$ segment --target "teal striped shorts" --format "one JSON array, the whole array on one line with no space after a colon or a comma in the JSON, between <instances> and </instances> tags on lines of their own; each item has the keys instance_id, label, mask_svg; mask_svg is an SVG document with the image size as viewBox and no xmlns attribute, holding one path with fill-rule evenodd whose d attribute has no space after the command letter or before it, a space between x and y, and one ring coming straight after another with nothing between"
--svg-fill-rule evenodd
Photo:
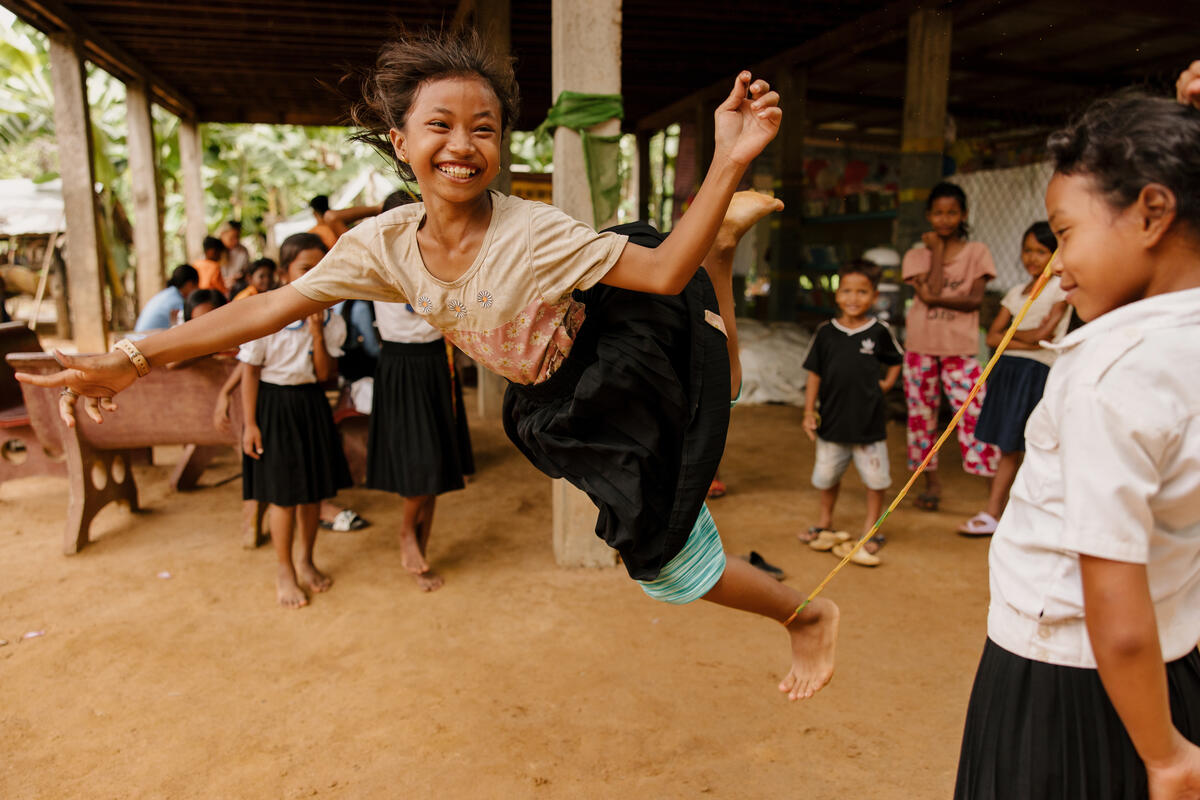
<instances>
[{"instance_id":1,"label":"teal striped shorts","mask_svg":"<svg viewBox=\"0 0 1200 800\"><path fill-rule=\"evenodd\" d=\"M682 550L662 568L657 578L651 581L638 581L644 592L652 598L674 604L687 604L707 594L720 578L726 566L726 558L716 525L704 503Z\"/></svg>"}]
</instances>

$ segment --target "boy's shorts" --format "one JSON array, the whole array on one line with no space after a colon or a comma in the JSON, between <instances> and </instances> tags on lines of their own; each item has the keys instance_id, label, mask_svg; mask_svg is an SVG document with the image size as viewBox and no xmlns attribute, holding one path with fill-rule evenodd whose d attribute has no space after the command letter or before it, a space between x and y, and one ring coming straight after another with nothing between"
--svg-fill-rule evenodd
<instances>
[{"instance_id":1,"label":"boy's shorts","mask_svg":"<svg viewBox=\"0 0 1200 800\"><path fill-rule=\"evenodd\" d=\"M826 441L818 437L816 444L816 454L812 477L812 485L821 491L837 485L852 459L866 487L873 490L887 489L891 483L886 440L863 444L846 444Z\"/></svg>"}]
</instances>

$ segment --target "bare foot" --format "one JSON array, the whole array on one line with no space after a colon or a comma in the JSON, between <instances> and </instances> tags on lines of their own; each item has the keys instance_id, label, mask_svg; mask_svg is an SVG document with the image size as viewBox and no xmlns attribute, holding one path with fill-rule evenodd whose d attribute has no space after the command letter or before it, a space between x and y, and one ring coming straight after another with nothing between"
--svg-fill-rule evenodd
<instances>
[{"instance_id":1,"label":"bare foot","mask_svg":"<svg viewBox=\"0 0 1200 800\"><path fill-rule=\"evenodd\" d=\"M402 564L405 570L415 575L420 575L430 572L430 567L424 556L422 549L415 535L408 535L401 533L400 538L401 558Z\"/></svg>"},{"instance_id":2,"label":"bare foot","mask_svg":"<svg viewBox=\"0 0 1200 800\"><path fill-rule=\"evenodd\" d=\"M720 227L716 244L722 246L736 247L737 243L752 226L770 213L781 211L784 207L783 202L777 198L754 191L739 191L734 194Z\"/></svg>"},{"instance_id":3,"label":"bare foot","mask_svg":"<svg viewBox=\"0 0 1200 800\"><path fill-rule=\"evenodd\" d=\"M414 581L420 590L424 592L433 592L445 585L442 577L432 570L427 568L425 572L412 574Z\"/></svg>"},{"instance_id":4,"label":"bare foot","mask_svg":"<svg viewBox=\"0 0 1200 800\"><path fill-rule=\"evenodd\" d=\"M831 601L817 597L788 627L792 649L792 668L779 685L779 690L787 695L790 700L805 699L811 697L828 683L832 676L834 668L834 655L840 616L839 608Z\"/></svg>"},{"instance_id":5,"label":"bare foot","mask_svg":"<svg viewBox=\"0 0 1200 800\"><path fill-rule=\"evenodd\" d=\"M315 593L322 593L329 590L332 587L333 579L319 571L311 561L307 562L302 562L297 570L297 575L299 582L306 586Z\"/></svg>"},{"instance_id":6,"label":"bare foot","mask_svg":"<svg viewBox=\"0 0 1200 800\"><path fill-rule=\"evenodd\" d=\"M294 570L287 566L280 564L277 570L277 598L280 605L286 608L297 609L308 605L308 597L298 584Z\"/></svg>"}]
</instances>

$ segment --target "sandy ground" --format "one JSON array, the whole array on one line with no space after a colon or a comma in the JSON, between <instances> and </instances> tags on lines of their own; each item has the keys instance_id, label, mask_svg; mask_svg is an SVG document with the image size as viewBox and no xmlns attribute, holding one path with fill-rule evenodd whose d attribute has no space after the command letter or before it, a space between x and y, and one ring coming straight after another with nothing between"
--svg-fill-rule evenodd
<instances>
[{"instance_id":1,"label":"sandy ground","mask_svg":"<svg viewBox=\"0 0 1200 800\"><path fill-rule=\"evenodd\" d=\"M359 534L322 534L316 559L337 584L302 611L284 611L274 603L272 550L243 551L237 543L240 480L175 496L167 489L165 465L137 469L144 514L110 506L93 524L93 544L72 558L60 555L66 480L32 477L0 485L0 640L0 798L523 798L528 797L929 798L950 796L968 691L985 633L987 544L951 532L984 498L984 482L962 476L953 454L944 463L948 495L937 515L905 507L890 519L883 568L847 567L826 593L843 607L839 665L832 684L811 701L789 704L774 688L787 666L786 637L772 622L702 603L678 609L648 600L619 570L559 570L551 555L549 484L507 444L498 423L472 420L480 473L467 490L441 498L430 554L448 584L434 595L421 594L402 570L394 533L400 503L389 495L354 489L343 498L375 524ZM710 505L730 552L758 551L785 568L796 588L810 589L836 561L797 545L793 534L816 517L816 492L809 487L812 452L794 407L735 408L723 473L731 493ZM857 527L863 506L861 484L851 469L844 486L839 523ZM892 425L892 474L903 478L903 430ZM232 458L206 473L208 485L238 473Z\"/></svg>"}]
</instances>

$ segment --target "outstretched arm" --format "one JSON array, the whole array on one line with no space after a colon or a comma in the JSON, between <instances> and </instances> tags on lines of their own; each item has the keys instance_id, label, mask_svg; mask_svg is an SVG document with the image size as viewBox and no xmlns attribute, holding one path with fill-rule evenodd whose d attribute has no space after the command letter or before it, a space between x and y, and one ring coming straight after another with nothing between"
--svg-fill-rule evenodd
<instances>
[{"instance_id":1,"label":"outstretched arm","mask_svg":"<svg viewBox=\"0 0 1200 800\"><path fill-rule=\"evenodd\" d=\"M1086 625L1102 683L1147 770L1151 800L1200 796L1200 748L1185 739L1172 723L1166 674L1145 566L1080 555L1080 562Z\"/></svg>"},{"instance_id":2,"label":"outstretched arm","mask_svg":"<svg viewBox=\"0 0 1200 800\"><path fill-rule=\"evenodd\" d=\"M222 307L177 327L152 335L139 341L137 345L152 367L231 349L243 343L270 334L303 317L320 312L332 304L310 300L291 286L285 286ZM116 407L111 398L136 380L137 372L129 358L123 353L116 351L105 354L83 356L54 353L64 370L53 374L39 375L17 373L18 380L35 385L68 388L87 398L85 410L94 421L101 422L99 398L107 398L103 408L111 410ZM74 416L63 412L64 421L70 426L74 426Z\"/></svg>"},{"instance_id":3,"label":"outstretched arm","mask_svg":"<svg viewBox=\"0 0 1200 800\"><path fill-rule=\"evenodd\" d=\"M323 216L323 221L332 228L339 237L348 231L350 225L361 219L381 213L382 205L378 205L351 207L343 209L329 210Z\"/></svg>"},{"instance_id":4,"label":"outstretched arm","mask_svg":"<svg viewBox=\"0 0 1200 800\"><path fill-rule=\"evenodd\" d=\"M782 117L778 96L764 80L754 80L747 70L738 75L729 97L719 106L715 114L715 154L699 192L668 238L659 247L652 249L630 244L626 246L618 260L600 282L613 286L655 294L677 294L683 290L712 246L733 194L747 166L776 135Z\"/></svg>"}]
</instances>

